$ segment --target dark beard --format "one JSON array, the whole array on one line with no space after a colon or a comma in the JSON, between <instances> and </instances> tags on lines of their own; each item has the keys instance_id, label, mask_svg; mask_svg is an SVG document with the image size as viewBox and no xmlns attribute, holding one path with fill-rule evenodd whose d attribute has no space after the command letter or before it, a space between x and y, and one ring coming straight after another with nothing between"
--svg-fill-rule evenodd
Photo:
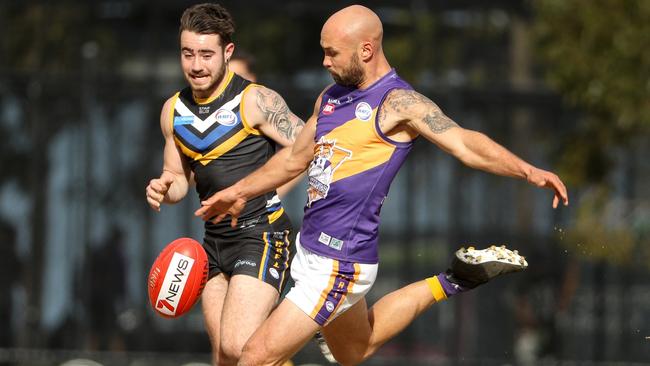
<instances>
[{"instance_id":1,"label":"dark beard","mask_svg":"<svg viewBox=\"0 0 650 366\"><path fill-rule=\"evenodd\" d=\"M218 72L213 79L213 82L207 86L204 87L199 90L196 91L200 92L204 92L208 91L213 92L218 86L225 76L226 67L226 63L224 62Z\"/></svg>"},{"instance_id":2,"label":"dark beard","mask_svg":"<svg viewBox=\"0 0 650 366\"><path fill-rule=\"evenodd\" d=\"M342 71L341 75L336 74L332 72L332 77L337 84L348 87L356 87L362 83L364 78L364 73L358 57L355 53L351 59L350 67L347 69Z\"/></svg>"}]
</instances>

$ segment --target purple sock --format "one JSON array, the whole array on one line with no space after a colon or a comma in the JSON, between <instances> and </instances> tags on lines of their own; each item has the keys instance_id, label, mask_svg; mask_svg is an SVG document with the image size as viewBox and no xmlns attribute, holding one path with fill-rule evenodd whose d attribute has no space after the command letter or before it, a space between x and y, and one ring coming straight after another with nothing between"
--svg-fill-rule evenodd
<instances>
[{"instance_id":1,"label":"purple sock","mask_svg":"<svg viewBox=\"0 0 650 366\"><path fill-rule=\"evenodd\" d=\"M457 294L469 290L453 282L448 278L446 273L442 272L437 277L447 297L450 297Z\"/></svg>"}]
</instances>

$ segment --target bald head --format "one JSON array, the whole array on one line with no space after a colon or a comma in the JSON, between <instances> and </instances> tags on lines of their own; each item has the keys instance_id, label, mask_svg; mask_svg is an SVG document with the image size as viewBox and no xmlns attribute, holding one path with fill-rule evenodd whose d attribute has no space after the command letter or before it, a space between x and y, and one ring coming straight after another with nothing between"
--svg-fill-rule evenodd
<instances>
[{"instance_id":1,"label":"bald head","mask_svg":"<svg viewBox=\"0 0 650 366\"><path fill-rule=\"evenodd\" d=\"M381 45L383 33L383 29L381 21L377 15L373 11L366 7L359 5L352 5L341 10L333 14L326 22L323 27L321 34L323 36L330 36L338 38L343 38L347 42L352 42L355 47L360 42L371 42L375 49L379 49Z\"/></svg>"},{"instance_id":2,"label":"bald head","mask_svg":"<svg viewBox=\"0 0 650 366\"><path fill-rule=\"evenodd\" d=\"M330 72L336 82L341 85L363 88L379 78L390 70L390 66L383 53L382 46L383 28L380 19L372 10L360 5L354 5L345 8L335 13L327 20L322 29L320 42L324 52L323 66Z\"/></svg>"}]
</instances>

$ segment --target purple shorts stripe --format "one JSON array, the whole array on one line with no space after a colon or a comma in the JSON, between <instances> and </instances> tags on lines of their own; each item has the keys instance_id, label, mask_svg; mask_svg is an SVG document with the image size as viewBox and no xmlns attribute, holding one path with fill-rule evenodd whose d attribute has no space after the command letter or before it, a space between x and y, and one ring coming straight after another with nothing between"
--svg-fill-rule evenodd
<instances>
[{"instance_id":1,"label":"purple shorts stripe","mask_svg":"<svg viewBox=\"0 0 650 366\"><path fill-rule=\"evenodd\" d=\"M352 287L358 276L358 271L359 267L355 263L349 262L343 262L339 261L338 270L333 275L334 282L330 281L327 292L323 292L319 301L320 307L314 317L314 319L319 325L323 326L331 317L336 311L345 298L348 292Z\"/></svg>"},{"instance_id":2,"label":"purple shorts stripe","mask_svg":"<svg viewBox=\"0 0 650 366\"><path fill-rule=\"evenodd\" d=\"M285 233L284 243L283 254L286 259L283 265L281 273L281 278L279 284L280 284L279 288L279 292L284 286L285 279L285 275L288 271L285 269L289 268L289 258L291 258L290 246L290 242L288 232L287 230Z\"/></svg>"},{"instance_id":3,"label":"purple shorts stripe","mask_svg":"<svg viewBox=\"0 0 650 366\"><path fill-rule=\"evenodd\" d=\"M327 286L322 292L319 299L317 304L310 314L310 318L316 319L317 315L319 311L324 305L327 295L333 287L338 271L339 261L337 260L333 260L332 263L333 268L330 274L330 278Z\"/></svg>"}]
</instances>

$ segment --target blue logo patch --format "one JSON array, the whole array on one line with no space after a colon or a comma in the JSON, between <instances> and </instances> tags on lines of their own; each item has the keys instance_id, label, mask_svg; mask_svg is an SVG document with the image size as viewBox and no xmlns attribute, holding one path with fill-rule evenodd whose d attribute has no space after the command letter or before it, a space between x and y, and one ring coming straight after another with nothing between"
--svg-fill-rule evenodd
<instances>
[{"instance_id":1,"label":"blue logo patch","mask_svg":"<svg viewBox=\"0 0 650 366\"><path fill-rule=\"evenodd\" d=\"M174 119L174 126L179 125L185 125L192 124L194 121L194 116L175 116Z\"/></svg>"}]
</instances>

